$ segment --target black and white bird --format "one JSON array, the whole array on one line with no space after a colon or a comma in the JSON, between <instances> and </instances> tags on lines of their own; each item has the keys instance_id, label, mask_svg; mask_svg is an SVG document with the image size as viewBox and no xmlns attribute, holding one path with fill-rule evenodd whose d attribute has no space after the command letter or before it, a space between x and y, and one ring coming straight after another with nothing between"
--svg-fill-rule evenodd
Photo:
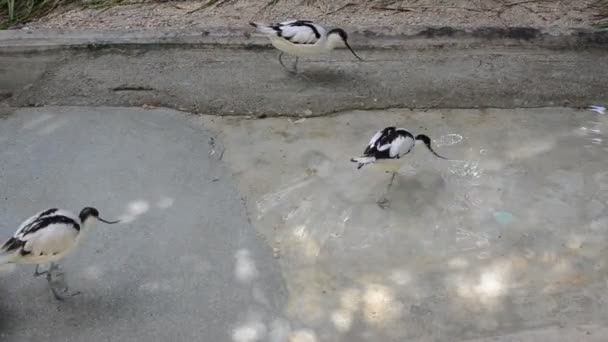
<instances>
[{"instance_id":1,"label":"black and white bird","mask_svg":"<svg viewBox=\"0 0 608 342\"><path fill-rule=\"evenodd\" d=\"M359 57L349 45L347 32L340 28L335 28L328 31L321 26L307 20L292 20L279 23L271 24L249 23L269 38L273 46L280 50L279 61L282 66L287 69L282 60L283 53L297 56L291 72L297 72L297 67L298 57L315 56L328 53L340 44L344 44L352 53L355 57L362 61L363 59Z\"/></svg>"},{"instance_id":2,"label":"black and white bird","mask_svg":"<svg viewBox=\"0 0 608 342\"><path fill-rule=\"evenodd\" d=\"M35 276L45 275L55 298L61 300L79 293L68 294L68 288L65 284L60 292L55 284L55 277L63 278L63 273L59 272L57 262L61 260L74 250L84 233L98 220L108 224L114 224L120 221L107 221L101 218L97 209L90 207L84 207L78 216L66 210L54 208L39 212L24 221L11 238L0 247L0 264L36 264ZM50 264L49 270L42 272L38 271L41 264Z\"/></svg>"},{"instance_id":3,"label":"black and white bird","mask_svg":"<svg viewBox=\"0 0 608 342\"><path fill-rule=\"evenodd\" d=\"M383 170L388 173L392 173L391 179L388 185L386 192L388 193L393 183L395 177L401 165L398 160L403 156L411 152L414 148L417 142L423 143L437 158L448 159L436 153L431 146L431 140L427 135L421 134L417 135L416 137L404 128L399 128L391 126L378 131L372 138L366 147L361 157L351 158L351 162L358 163L357 170L367 165L376 164L381 164ZM385 197L379 200L378 204L383 208L388 201Z\"/></svg>"}]
</instances>

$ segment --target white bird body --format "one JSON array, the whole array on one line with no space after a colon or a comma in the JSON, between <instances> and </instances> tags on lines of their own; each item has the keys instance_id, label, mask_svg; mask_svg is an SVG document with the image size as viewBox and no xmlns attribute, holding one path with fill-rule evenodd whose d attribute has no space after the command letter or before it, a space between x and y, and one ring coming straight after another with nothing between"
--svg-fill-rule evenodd
<instances>
[{"instance_id":1,"label":"white bird body","mask_svg":"<svg viewBox=\"0 0 608 342\"><path fill-rule=\"evenodd\" d=\"M270 39L272 45L278 49L288 54L300 57L306 57L315 56L327 53L332 50L325 44L326 38L321 39L317 41L317 43L308 45L300 44L301 45L294 44L280 37L272 36Z\"/></svg>"},{"instance_id":2,"label":"white bird body","mask_svg":"<svg viewBox=\"0 0 608 342\"><path fill-rule=\"evenodd\" d=\"M98 220L110 224L118 223L119 221L107 221L99 217L99 213L97 209L85 206L77 216L70 211L54 208L39 212L24 221L10 239L5 242L0 248L0 252L5 254L0 256L0 264L37 264L34 276L46 275L49 284L54 296L59 300L65 300L68 289L67 285L60 281L62 290L58 291L57 287L58 279L63 279L63 272L58 273L58 267L55 263L61 260L73 251L87 230ZM50 264L49 269L43 272L38 271L40 264ZM71 297L80 292L67 295Z\"/></svg>"},{"instance_id":3,"label":"white bird body","mask_svg":"<svg viewBox=\"0 0 608 342\"><path fill-rule=\"evenodd\" d=\"M13 236L0 249L1 252L9 253L3 262L7 263L28 264L45 264L55 262L61 260L74 250L81 238L83 234L91 225L95 221L90 219L82 223L78 216L69 211L60 209L49 209L38 213L32 216L23 222Z\"/></svg>"}]
</instances>

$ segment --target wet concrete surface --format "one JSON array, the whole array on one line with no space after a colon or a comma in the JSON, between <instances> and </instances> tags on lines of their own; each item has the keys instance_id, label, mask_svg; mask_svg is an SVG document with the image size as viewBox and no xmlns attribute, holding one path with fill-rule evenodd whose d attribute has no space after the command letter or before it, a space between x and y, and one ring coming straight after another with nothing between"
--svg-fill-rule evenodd
<instances>
[{"instance_id":1,"label":"wet concrete surface","mask_svg":"<svg viewBox=\"0 0 608 342\"><path fill-rule=\"evenodd\" d=\"M23 220L38 211L55 206L77 212L84 206L95 206L106 219L121 218L123 223L111 226L99 224L89 232L76 252L65 260L63 267L70 287L83 293L65 302L57 302L52 296L44 279L32 277L34 266L22 266L0 272L0 341L228 341L250 336L274 336L281 339L286 290L276 262L269 247L258 238L246 215L245 207L230 175L220 161L218 146L210 133L198 125L188 124L188 115L170 110L152 110L120 108L68 108L46 107L20 110L0 118L0 218L0 239L8 239Z\"/></svg>"},{"instance_id":2,"label":"wet concrete surface","mask_svg":"<svg viewBox=\"0 0 608 342\"><path fill-rule=\"evenodd\" d=\"M224 157L245 196L255 226L272 246L274 255L279 260L289 292L286 312L301 341L477 341L602 340L608 321L606 308L608 277L606 240L608 187L606 131L607 117L588 111L558 108L501 110L359 111L324 118L247 120L235 118L202 117L203 124L217 131L226 148ZM401 171L387 197L391 206L383 210L374 202L383 195L390 176L375 168L357 170L350 157L359 155L375 131L391 124L431 136L437 152L453 160L440 160L421 147L402 159Z\"/></svg>"},{"instance_id":3,"label":"wet concrete surface","mask_svg":"<svg viewBox=\"0 0 608 342\"><path fill-rule=\"evenodd\" d=\"M255 121L237 117L195 116L173 111L114 108L45 107L18 111L0 118L0 184L4 192L0 235L9 236L20 221L43 206L60 205L76 211L85 205L96 205L105 216L127 218L121 226L98 226L65 264L71 286L84 294L66 303L54 302L43 280L31 278L31 266L0 274L0 331L2 340L94 341L177 340L322 342L327 341L603 341L608 323L608 272L606 243L608 170L606 136L607 117L590 111L559 108L499 110L411 110L357 111L321 118L272 118ZM358 169L349 159L360 154L374 132L391 124L431 136L436 151L452 160L440 160L420 146L402 160L400 172L388 194L384 193L390 177L377 167ZM391 205L382 210L375 201L385 194Z\"/></svg>"}]
</instances>

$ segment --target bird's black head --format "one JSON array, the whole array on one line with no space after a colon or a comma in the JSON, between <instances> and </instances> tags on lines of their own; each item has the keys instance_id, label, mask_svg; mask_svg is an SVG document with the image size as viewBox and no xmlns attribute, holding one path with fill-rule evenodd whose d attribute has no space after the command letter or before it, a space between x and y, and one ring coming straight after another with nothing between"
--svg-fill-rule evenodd
<instances>
[{"instance_id":1,"label":"bird's black head","mask_svg":"<svg viewBox=\"0 0 608 342\"><path fill-rule=\"evenodd\" d=\"M415 139L418 141L422 141L426 146L429 150L429 151L439 158L448 160L448 159L440 155L435 152L431 145L431 138L423 134L418 134Z\"/></svg>"},{"instance_id":2,"label":"bird's black head","mask_svg":"<svg viewBox=\"0 0 608 342\"><path fill-rule=\"evenodd\" d=\"M334 28L328 32L328 36L335 34L339 36L344 42L347 42L348 38L348 36L346 32L343 29L339 28Z\"/></svg>"},{"instance_id":3,"label":"bird's black head","mask_svg":"<svg viewBox=\"0 0 608 342\"><path fill-rule=\"evenodd\" d=\"M98 220L108 224L112 224L120 222L121 221L107 221L99 217L99 212L96 208L90 207L86 207L81 210L81 211L79 215L80 220L84 223L86 220L92 217Z\"/></svg>"},{"instance_id":4,"label":"bird's black head","mask_svg":"<svg viewBox=\"0 0 608 342\"><path fill-rule=\"evenodd\" d=\"M79 215L81 222L83 222L91 216L97 218L99 217L99 212L96 208L90 207L86 207L82 209Z\"/></svg>"},{"instance_id":5,"label":"bird's black head","mask_svg":"<svg viewBox=\"0 0 608 342\"><path fill-rule=\"evenodd\" d=\"M415 139L419 141L421 141L428 147L430 146L431 142L431 138L423 134L418 134Z\"/></svg>"},{"instance_id":6,"label":"bird's black head","mask_svg":"<svg viewBox=\"0 0 608 342\"><path fill-rule=\"evenodd\" d=\"M336 37L343 42L345 46L349 49L356 58L362 61L363 61L363 59L357 55L354 51L350 46L348 42L348 36L346 32L342 29L340 28L335 28L331 30L330 30L327 35L329 42L329 43L332 48L336 46L337 44Z\"/></svg>"}]
</instances>

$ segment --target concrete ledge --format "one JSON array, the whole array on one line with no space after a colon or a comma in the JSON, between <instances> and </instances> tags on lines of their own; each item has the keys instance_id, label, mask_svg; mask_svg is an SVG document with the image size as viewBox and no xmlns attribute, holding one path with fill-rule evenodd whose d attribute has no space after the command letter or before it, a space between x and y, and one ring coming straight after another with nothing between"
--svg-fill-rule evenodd
<instances>
[{"instance_id":1,"label":"concrete ledge","mask_svg":"<svg viewBox=\"0 0 608 342\"><path fill-rule=\"evenodd\" d=\"M429 47L445 47L445 45L464 48L498 46L539 47L557 49L608 48L608 32L580 28L567 31L522 27L485 27L473 28L400 26L394 27L348 28L353 46L363 49ZM0 43L1 53L17 50L17 51L101 47L120 47L142 45L185 45L190 47L200 45L233 45L239 47L268 47L268 40L256 33L248 26L237 28L224 27L205 30L151 30L103 31L46 30L42 31L20 30L10 30L0 31Z\"/></svg>"},{"instance_id":2,"label":"concrete ledge","mask_svg":"<svg viewBox=\"0 0 608 342\"><path fill-rule=\"evenodd\" d=\"M352 46L361 52L366 62L357 62L343 49L324 57L300 60L301 76L288 75L277 65L276 54L266 39L244 27L233 29L219 28L202 32L166 31L93 32L17 30L0 32L0 96L11 97L11 104L17 106L59 105L164 106L183 110L223 115L321 115L349 109L378 109L392 107L433 108L581 106L608 101L608 33L579 29L562 32L529 28L484 28L470 29L443 27L350 28Z\"/></svg>"}]
</instances>

